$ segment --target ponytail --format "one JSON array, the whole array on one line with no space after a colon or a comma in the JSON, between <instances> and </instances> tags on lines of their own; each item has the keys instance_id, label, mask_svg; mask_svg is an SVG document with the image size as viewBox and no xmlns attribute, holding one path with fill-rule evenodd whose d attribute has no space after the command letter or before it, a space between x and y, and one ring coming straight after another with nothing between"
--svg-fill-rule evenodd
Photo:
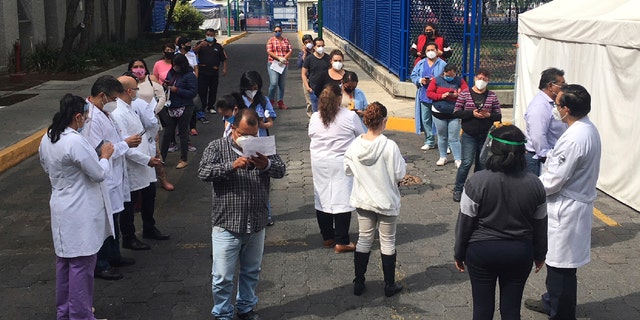
<instances>
[{"instance_id":1,"label":"ponytail","mask_svg":"<svg viewBox=\"0 0 640 320\"><path fill-rule=\"evenodd\" d=\"M47 134L52 143L56 143L60 138L61 133L65 131L68 126L73 122L73 118L77 113L84 114L85 110L84 107L86 103L84 99L78 96L75 96L71 94L65 94L60 101L60 110L53 116L52 124L48 127Z\"/></svg>"}]
</instances>

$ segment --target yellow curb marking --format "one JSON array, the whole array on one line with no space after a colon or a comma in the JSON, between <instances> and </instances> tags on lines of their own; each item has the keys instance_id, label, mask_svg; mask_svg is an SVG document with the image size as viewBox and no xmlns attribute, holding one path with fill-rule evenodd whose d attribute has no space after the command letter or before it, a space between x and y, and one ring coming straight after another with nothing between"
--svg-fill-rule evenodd
<instances>
[{"instance_id":1,"label":"yellow curb marking","mask_svg":"<svg viewBox=\"0 0 640 320\"><path fill-rule=\"evenodd\" d=\"M37 153L42 136L47 132L47 128L44 128L24 139L4 149L0 150L0 173L1 173L18 164L22 161Z\"/></svg>"},{"instance_id":2,"label":"yellow curb marking","mask_svg":"<svg viewBox=\"0 0 640 320\"><path fill-rule=\"evenodd\" d=\"M407 132L415 132L415 124L414 119L405 118L389 117L386 128L388 130Z\"/></svg>"},{"instance_id":3,"label":"yellow curb marking","mask_svg":"<svg viewBox=\"0 0 640 320\"><path fill-rule=\"evenodd\" d=\"M603 222L609 226L621 226L616 221L606 215L596 208L594 206L593 212L594 216L595 216Z\"/></svg>"}]
</instances>

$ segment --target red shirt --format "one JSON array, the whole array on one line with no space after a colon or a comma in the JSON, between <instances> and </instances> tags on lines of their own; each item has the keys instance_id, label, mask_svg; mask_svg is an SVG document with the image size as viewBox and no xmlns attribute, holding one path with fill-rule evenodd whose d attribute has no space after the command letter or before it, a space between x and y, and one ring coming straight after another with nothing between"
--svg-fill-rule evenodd
<instances>
[{"instance_id":1,"label":"red shirt","mask_svg":"<svg viewBox=\"0 0 640 320\"><path fill-rule=\"evenodd\" d=\"M440 51L444 51L444 38L440 36L438 36L432 41L427 41L427 39L426 35L422 34L418 37L417 42L417 46L416 50L419 52L423 52L426 51L425 46L427 42L434 42L437 44L439 52ZM416 57L414 64L414 67L422 58L420 57Z\"/></svg>"}]
</instances>

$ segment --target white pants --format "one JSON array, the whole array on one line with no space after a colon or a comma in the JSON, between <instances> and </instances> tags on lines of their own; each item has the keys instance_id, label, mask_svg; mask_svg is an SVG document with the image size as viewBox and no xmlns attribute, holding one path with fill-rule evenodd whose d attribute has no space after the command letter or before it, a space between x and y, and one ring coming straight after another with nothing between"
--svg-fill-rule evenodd
<instances>
[{"instance_id":1,"label":"white pants","mask_svg":"<svg viewBox=\"0 0 640 320\"><path fill-rule=\"evenodd\" d=\"M379 234L381 253L385 255L391 255L395 254L396 224L397 216L389 216L358 208L357 209L359 228L359 235L356 247L356 252L366 253L370 252L373 243L375 230L377 225Z\"/></svg>"}]
</instances>

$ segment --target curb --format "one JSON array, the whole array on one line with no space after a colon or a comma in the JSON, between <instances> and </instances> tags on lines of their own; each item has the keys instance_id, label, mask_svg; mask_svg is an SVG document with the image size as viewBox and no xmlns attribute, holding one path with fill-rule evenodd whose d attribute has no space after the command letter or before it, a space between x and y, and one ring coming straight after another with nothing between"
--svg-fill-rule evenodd
<instances>
[{"instance_id":1,"label":"curb","mask_svg":"<svg viewBox=\"0 0 640 320\"><path fill-rule=\"evenodd\" d=\"M30 136L4 149L0 150L0 173L1 173L9 169L37 153L42 136L47 132L47 128L43 128Z\"/></svg>"},{"instance_id":2,"label":"curb","mask_svg":"<svg viewBox=\"0 0 640 320\"><path fill-rule=\"evenodd\" d=\"M242 33L228 38L222 41L222 45L224 46L228 44L238 40L246 36L248 34L246 31Z\"/></svg>"}]
</instances>

